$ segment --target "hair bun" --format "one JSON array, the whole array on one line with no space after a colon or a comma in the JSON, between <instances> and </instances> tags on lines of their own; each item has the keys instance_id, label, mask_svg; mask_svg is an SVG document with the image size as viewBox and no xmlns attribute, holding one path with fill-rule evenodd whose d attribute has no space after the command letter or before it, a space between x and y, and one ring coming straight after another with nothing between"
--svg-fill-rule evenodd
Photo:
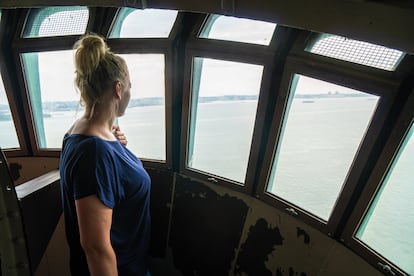
<instances>
[{"instance_id":1,"label":"hair bun","mask_svg":"<svg viewBox=\"0 0 414 276\"><path fill-rule=\"evenodd\" d=\"M88 35L79 40L76 46L75 61L76 72L84 76L90 75L96 69L103 58L109 49L106 44L102 37L95 35Z\"/></svg>"}]
</instances>

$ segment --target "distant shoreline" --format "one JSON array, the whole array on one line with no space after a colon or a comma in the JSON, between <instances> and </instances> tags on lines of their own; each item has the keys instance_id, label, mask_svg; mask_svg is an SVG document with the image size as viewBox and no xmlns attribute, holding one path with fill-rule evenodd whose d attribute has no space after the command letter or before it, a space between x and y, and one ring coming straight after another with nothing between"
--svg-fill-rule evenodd
<instances>
[{"instance_id":1,"label":"distant shoreline","mask_svg":"<svg viewBox=\"0 0 414 276\"><path fill-rule=\"evenodd\" d=\"M44 113L67 111L75 110L79 110L80 106L79 101L56 101L52 102L42 102ZM198 102L201 103L208 103L222 101L245 101L258 100L258 95L225 95L223 96L217 96L199 97ZM363 93L356 94L342 93L334 92L336 93L314 94L296 94L294 98L307 100L312 99L325 98L341 98L370 97L370 94L361 94ZM164 98L158 97L151 97L149 98L131 99L128 107L151 106L158 106L164 104ZM9 111L9 107L4 104L0 104L0 114L4 114Z\"/></svg>"}]
</instances>

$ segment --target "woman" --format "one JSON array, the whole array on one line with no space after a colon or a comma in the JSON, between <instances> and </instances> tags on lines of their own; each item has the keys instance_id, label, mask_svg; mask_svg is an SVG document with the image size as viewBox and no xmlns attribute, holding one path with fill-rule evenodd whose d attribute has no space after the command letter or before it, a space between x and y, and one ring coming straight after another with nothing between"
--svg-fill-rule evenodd
<instances>
[{"instance_id":1,"label":"woman","mask_svg":"<svg viewBox=\"0 0 414 276\"><path fill-rule=\"evenodd\" d=\"M96 35L87 35L80 39L75 46L75 83L80 93L81 101L85 107L84 115L74 123L64 138L60 163L61 186L66 235L70 249L70 266L72 275L146 275L146 258L150 236L150 178L142 166L142 162L124 146L126 140L119 128L113 126L115 118L123 115L130 99L130 79L128 69L124 60L110 51L101 37Z\"/></svg>"}]
</instances>

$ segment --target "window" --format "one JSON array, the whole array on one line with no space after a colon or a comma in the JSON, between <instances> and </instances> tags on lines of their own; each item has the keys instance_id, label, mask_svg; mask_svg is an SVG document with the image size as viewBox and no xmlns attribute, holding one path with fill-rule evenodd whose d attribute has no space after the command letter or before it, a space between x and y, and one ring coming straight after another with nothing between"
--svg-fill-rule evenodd
<instances>
[{"instance_id":1,"label":"window","mask_svg":"<svg viewBox=\"0 0 414 276\"><path fill-rule=\"evenodd\" d=\"M61 148L63 136L75 119L79 117L83 114L79 102L80 97L76 90L74 83L74 73L73 54L71 50L65 51L56 51L33 53L26 53L22 54L26 84L29 92L32 114L36 131L38 147L43 149L48 148Z\"/></svg>"},{"instance_id":2,"label":"window","mask_svg":"<svg viewBox=\"0 0 414 276\"><path fill-rule=\"evenodd\" d=\"M50 7L38 9L32 9L29 14L23 33L23 37L44 37L70 35L80 35L85 33L89 17L89 10L85 7L77 7Z\"/></svg>"},{"instance_id":3,"label":"window","mask_svg":"<svg viewBox=\"0 0 414 276\"><path fill-rule=\"evenodd\" d=\"M130 8L122 8L117 17L109 37L112 38L168 38L177 16L178 12L173 10L168 10L148 9L142 10Z\"/></svg>"},{"instance_id":4,"label":"window","mask_svg":"<svg viewBox=\"0 0 414 276\"><path fill-rule=\"evenodd\" d=\"M272 36L276 27L276 24L267 22L227 16L211 15L202 30L200 37L205 38L223 40L250 43L269 46Z\"/></svg>"},{"instance_id":5,"label":"window","mask_svg":"<svg viewBox=\"0 0 414 276\"><path fill-rule=\"evenodd\" d=\"M5 91L2 78L0 75L0 130L1 128L0 135L0 148L5 149L18 148L20 147L16 131L12 117L10 109L9 104Z\"/></svg>"},{"instance_id":6,"label":"window","mask_svg":"<svg viewBox=\"0 0 414 276\"><path fill-rule=\"evenodd\" d=\"M297 74L292 79L290 94L285 110L282 129L273 158L273 164L266 191L292 203L326 221L329 217L359 146L363 138L376 107L379 97L305 76Z\"/></svg>"},{"instance_id":7,"label":"window","mask_svg":"<svg viewBox=\"0 0 414 276\"><path fill-rule=\"evenodd\" d=\"M187 167L219 176L242 183L244 182L249 156L256 111L262 76L263 66L236 62L197 57L193 61L193 73L191 103L190 129L187 153Z\"/></svg>"},{"instance_id":8,"label":"window","mask_svg":"<svg viewBox=\"0 0 414 276\"><path fill-rule=\"evenodd\" d=\"M413 121L409 130L400 146L399 150L387 172L359 227L355 236L358 239L383 256L401 268L410 275L414 273L414 265L413 261L414 251L414 233L413 229L414 221L414 209L410 207L414 196L414 174L412 168L414 153L414 125Z\"/></svg>"},{"instance_id":9,"label":"window","mask_svg":"<svg viewBox=\"0 0 414 276\"><path fill-rule=\"evenodd\" d=\"M166 144L165 121L165 63L163 54L128 54L126 55L121 55L126 61L128 65L130 73L132 86L131 91L131 99L124 116L120 117L118 121L121 128L126 134L129 142L128 147L137 155L141 158L159 160L166 160Z\"/></svg>"},{"instance_id":10,"label":"window","mask_svg":"<svg viewBox=\"0 0 414 276\"><path fill-rule=\"evenodd\" d=\"M345 38L338 36L325 34L321 36L309 46L306 50L313 53L333 58L360 64L377 68L389 71L394 71L404 56L403 52L400 51L369 43Z\"/></svg>"},{"instance_id":11,"label":"window","mask_svg":"<svg viewBox=\"0 0 414 276\"><path fill-rule=\"evenodd\" d=\"M64 134L76 119L83 115L83 108L80 104L79 95L74 84L74 74L73 55L72 50L66 51L57 51L34 53L24 53L22 56L25 72L26 81L29 92L37 138L38 147L43 149L54 148L60 148ZM131 100L125 115L117 120L123 131L128 135L129 143L128 147L136 153L139 157L160 160L165 160L165 112L164 95L165 91L164 72L164 54L131 54L123 56L128 63L131 76L132 90ZM148 79L155 80L148 83Z\"/></svg>"}]
</instances>

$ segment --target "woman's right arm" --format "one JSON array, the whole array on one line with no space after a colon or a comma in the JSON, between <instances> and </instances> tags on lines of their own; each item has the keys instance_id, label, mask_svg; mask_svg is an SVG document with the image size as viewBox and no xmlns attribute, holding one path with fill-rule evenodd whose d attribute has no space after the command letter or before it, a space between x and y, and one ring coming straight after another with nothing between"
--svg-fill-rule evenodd
<instances>
[{"instance_id":1,"label":"woman's right arm","mask_svg":"<svg viewBox=\"0 0 414 276\"><path fill-rule=\"evenodd\" d=\"M85 252L87 259L89 270L92 276L98 275L101 276L110 276L117 275L117 267L116 256L112 247L110 239L110 232L112 221L112 209L106 206L100 201L96 195L92 195L75 201L79 227L81 243L82 247Z\"/></svg>"}]
</instances>

